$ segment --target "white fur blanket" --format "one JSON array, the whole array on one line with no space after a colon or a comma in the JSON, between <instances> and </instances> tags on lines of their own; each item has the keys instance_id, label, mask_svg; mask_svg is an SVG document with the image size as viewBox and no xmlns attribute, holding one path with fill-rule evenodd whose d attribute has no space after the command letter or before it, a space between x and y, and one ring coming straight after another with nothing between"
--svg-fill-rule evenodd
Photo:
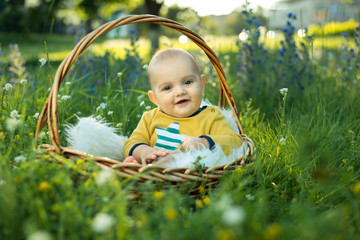
<instances>
[{"instance_id":1,"label":"white fur blanket","mask_svg":"<svg viewBox=\"0 0 360 240\"><path fill-rule=\"evenodd\" d=\"M76 125L66 125L65 128L66 138L72 149L87 153L96 156L107 157L118 160L123 161L123 149L124 143L128 137L126 136L118 135L115 128L110 127L104 120L90 116L92 117L81 117ZM166 167L173 168L192 168L200 165L204 167L213 167L223 165L231 162L245 155L247 147L247 142L245 141L239 148L232 149L231 153L227 156L224 154L221 147L216 145L214 150L204 149L202 150L190 149L184 152L178 152L171 155L172 157L170 162L169 159L159 160L159 164ZM231 110L219 108L219 109L225 117L227 121L235 132L239 133L237 128L236 121ZM204 101L202 105L212 105Z\"/></svg>"}]
</instances>

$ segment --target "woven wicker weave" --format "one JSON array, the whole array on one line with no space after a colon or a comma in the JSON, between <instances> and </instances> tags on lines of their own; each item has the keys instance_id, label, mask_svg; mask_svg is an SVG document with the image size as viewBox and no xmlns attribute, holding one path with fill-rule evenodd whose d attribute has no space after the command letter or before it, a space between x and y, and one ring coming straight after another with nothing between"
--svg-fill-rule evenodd
<instances>
[{"instance_id":1,"label":"woven wicker weave","mask_svg":"<svg viewBox=\"0 0 360 240\"><path fill-rule=\"evenodd\" d=\"M206 182L208 187L214 188L217 184L225 171L230 172L235 171L236 168L242 167L245 162L245 158L254 153L254 143L244 133L240 123L239 117L235 102L230 90L226 82L224 70L215 54L200 36L176 22L168 19L152 15L130 15L107 23L87 35L81 40L61 63L55 75L54 82L47 100L45 103L39 118L35 135L37 140L39 133L43 127L48 126L51 145L42 145L41 147L47 149L50 153L63 155L68 158L78 157L79 158L89 158L89 154L73 150L67 147L60 146L58 126L58 114L57 99L59 88L66 75L78 56L89 47L92 42L98 38L111 30L121 26L136 23L144 23L159 24L173 29L180 32L186 36L202 49L216 69L220 82L219 106L225 107L227 103L233 112L242 137L248 144L248 148L245 156L226 165L204 169L188 169L184 168L174 169L150 165L143 166L139 164L130 164L99 156L91 156L100 167L116 169L118 175L125 178L134 177L139 181L151 180L159 182L169 182L173 183L194 181L198 182Z\"/></svg>"}]
</instances>

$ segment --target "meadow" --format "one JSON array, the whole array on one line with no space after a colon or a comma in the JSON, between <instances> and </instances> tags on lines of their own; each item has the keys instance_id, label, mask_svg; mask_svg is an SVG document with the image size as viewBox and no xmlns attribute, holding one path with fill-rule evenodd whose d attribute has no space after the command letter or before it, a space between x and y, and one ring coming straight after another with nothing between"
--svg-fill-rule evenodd
<instances>
[{"instance_id":1,"label":"meadow","mask_svg":"<svg viewBox=\"0 0 360 240\"><path fill-rule=\"evenodd\" d=\"M47 37L47 48L38 49L15 35L4 40L1 46L0 81L1 85L0 126L0 239L242 239L360 239L360 145L359 141L360 121L360 105L358 101L360 60L359 53L359 27L355 28L352 36L337 37L337 45L316 44L316 36L308 36L302 39L296 38L292 22L297 20L290 14L282 36L272 47L264 43L259 31L249 12L244 14L249 16L248 39L244 41L232 41L231 46L224 46L224 40L209 39L209 43L217 53L226 73L230 88L235 97L244 131L255 143L257 150L252 159L254 163L246 166L233 174L225 174L217 188L209 193L204 192L195 198L174 188L161 188L149 183L142 186L140 199L128 198L136 185L117 176L106 174L90 160L67 160L61 156L55 157L38 148L39 144L49 143L48 129L44 129L37 142L33 139L40 110L48 96L59 59L75 45L75 39ZM63 131L65 125L76 123L76 116L100 116L118 129L121 134L129 135L136 125L142 113L153 106L146 96L148 85L145 65L150 57L140 33L131 30L127 41L121 43L122 54L117 54L111 51L99 52L106 39L101 39L92 51L87 51L77 59L62 85L58 97L58 116L62 146L67 145ZM216 73L205 55L191 45L185 46L197 59L207 80L205 98L217 104L219 84ZM58 45L65 46L65 50L59 51ZM182 46L166 41L166 45ZM45 42L33 36L36 42Z\"/></svg>"}]
</instances>

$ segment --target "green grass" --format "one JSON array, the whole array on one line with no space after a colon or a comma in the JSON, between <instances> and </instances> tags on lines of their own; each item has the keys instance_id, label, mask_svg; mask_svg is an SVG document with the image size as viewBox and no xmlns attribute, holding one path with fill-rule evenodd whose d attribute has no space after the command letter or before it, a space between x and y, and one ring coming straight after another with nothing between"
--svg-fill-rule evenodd
<instances>
[{"instance_id":1,"label":"green grass","mask_svg":"<svg viewBox=\"0 0 360 240\"><path fill-rule=\"evenodd\" d=\"M17 76L7 72L6 68L1 68L0 147L0 239L7 239L115 239L331 239L358 239L360 235L360 147L359 140L360 122L358 98L358 68L352 67L349 73L348 68L352 63L330 58L325 64L315 58L306 67L310 67L312 83L302 90L296 85L289 84L286 100L280 92L281 84L277 85L281 78L269 68L258 66L257 78L251 82L248 78L252 74L237 76L241 63L237 55L246 54L234 45L226 45L224 39L214 39L211 44L219 50L219 57L226 71L229 83L239 109L241 122L245 132L256 144L254 163L233 174L225 174L217 188L209 194L200 195L194 198L173 188L157 187L150 183L140 188L117 176L109 176L104 184L99 182L99 176L104 173L90 160L68 159L52 155L36 147L41 143L49 143L46 126L43 138L38 142L33 141L37 121L36 117L49 94L48 90L56 70L55 58L50 57L51 62L40 67L37 59L45 54L43 40L48 41L48 51L50 55L70 51L74 44L71 37L62 39L58 36L36 37L21 41L8 35L5 45L2 41L2 52L7 56L6 43L17 40L21 52L27 61L34 62L32 68L27 68ZM150 56L146 55L146 44L141 40L136 46L124 45L120 40L113 49L117 53L119 47L124 50L123 54L104 54L94 47L94 51L102 56L85 53L75 63L59 91L58 112L61 144L66 145L63 129L65 124L76 122L76 116L100 115L114 126L122 122L121 133L129 135L147 106L153 106L142 92L148 89L145 71L142 66ZM208 81L206 97L216 103L219 84L208 61L198 50L194 52ZM289 75L292 58L287 62L278 63L274 66ZM270 50L272 56L260 51L255 52L259 58L270 57L269 63L278 58L278 52ZM143 194L143 198L134 201L127 198L135 187ZM247 70L251 68L251 55L246 55ZM333 48L315 48L309 50L328 52ZM105 110L96 110L101 103L107 103ZM13 88L6 90L2 87L11 82ZM98 43L108 47L107 40L102 40ZM24 75L28 84L19 83ZM335 53L341 55L340 45ZM120 78L118 72L124 73ZM109 116L108 111L115 112Z\"/></svg>"}]
</instances>

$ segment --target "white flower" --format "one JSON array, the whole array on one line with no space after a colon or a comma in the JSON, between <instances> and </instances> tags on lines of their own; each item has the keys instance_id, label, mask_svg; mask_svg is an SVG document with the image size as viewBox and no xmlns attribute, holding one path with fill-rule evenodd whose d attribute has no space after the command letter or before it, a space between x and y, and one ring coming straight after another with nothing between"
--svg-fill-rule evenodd
<instances>
[{"instance_id":1,"label":"white flower","mask_svg":"<svg viewBox=\"0 0 360 240\"><path fill-rule=\"evenodd\" d=\"M33 233L27 237L27 240L51 240L52 238L51 236L48 232L41 230L38 231Z\"/></svg>"},{"instance_id":2,"label":"white flower","mask_svg":"<svg viewBox=\"0 0 360 240\"><path fill-rule=\"evenodd\" d=\"M120 77L124 74L122 72L118 72L117 75L119 77Z\"/></svg>"},{"instance_id":3,"label":"white flower","mask_svg":"<svg viewBox=\"0 0 360 240\"><path fill-rule=\"evenodd\" d=\"M116 126L117 128L121 128L123 124L124 123L117 123Z\"/></svg>"},{"instance_id":4,"label":"white flower","mask_svg":"<svg viewBox=\"0 0 360 240\"><path fill-rule=\"evenodd\" d=\"M145 103L144 101L143 101L140 102L140 107L146 104Z\"/></svg>"},{"instance_id":5,"label":"white flower","mask_svg":"<svg viewBox=\"0 0 360 240\"><path fill-rule=\"evenodd\" d=\"M288 88L283 88L278 91L284 96L286 96L288 92Z\"/></svg>"},{"instance_id":6,"label":"white flower","mask_svg":"<svg viewBox=\"0 0 360 240\"><path fill-rule=\"evenodd\" d=\"M63 95L61 98L61 100L65 101L71 98L71 96L67 95Z\"/></svg>"},{"instance_id":7,"label":"white flower","mask_svg":"<svg viewBox=\"0 0 360 240\"><path fill-rule=\"evenodd\" d=\"M42 131L38 134L38 138L41 139L45 137L46 133L43 131Z\"/></svg>"},{"instance_id":8,"label":"white flower","mask_svg":"<svg viewBox=\"0 0 360 240\"><path fill-rule=\"evenodd\" d=\"M27 79L21 79L20 82L20 84L26 85L28 83Z\"/></svg>"},{"instance_id":9,"label":"white flower","mask_svg":"<svg viewBox=\"0 0 360 240\"><path fill-rule=\"evenodd\" d=\"M282 138L278 141L282 144L285 145L286 143L286 139L284 137L280 137Z\"/></svg>"},{"instance_id":10,"label":"white flower","mask_svg":"<svg viewBox=\"0 0 360 240\"><path fill-rule=\"evenodd\" d=\"M103 99L105 100L109 97L106 96L104 96Z\"/></svg>"},{"instance_id":11,"label":"white flower","mask_svg":"<svg viewBox=\"0 0 360 240\"><path fill-rule=\"evenodd\" d=\"M230 206L223 212L222 216L222 220L225 224L230 225L237 225L243 222L245 218L245 212L243 208L239 206Z\"/></svg>"},{"instance_id":12,"label":"white flower","mask_svg":"<svg viewBox=\"0 0 360 240\"><path fill-rule=\"evenodd\" d=\"M10 114L10 117L13 118L17 118L21 116L22 115L19 115L17 110L13 110Z\"/></svg>"},{"instance_id":13,"label":"white flower","mask_svg":"<svg viewBox=\"0 0 360 240\"><path fill-rule=\"evenodd\" d=\"M6 183L6 181L2 179L0 179L0 186L4 186Z\"/></svg>"},{"instance_id":14,"label":"white flower","mask_svg":"<svg viewBox=\"0 0 360 240\"><path fill-rule=\"evenodd\" d=\"M20 120L19 120L15 118L8 118L6 121L6 127L9 132L14 132L18 125L20 124Z\"/></svg>"},{"instance_id":15,"label":"white flower","mask_svg":"<svg viewBox=\"0 0 360 240\"><path fill-rule=\"evenodd\" d=\"M72 83L68 81L64 84L69 85Z\"/></svg>"},{"instance_id":16,"label":"white flower","mask_svg":"<svg viewBox=\"0 0 360 240\"><path fill-rule=\"evenodd\" d=\"M96 176L95 179L96 183L100 186L103 186L104 185L112 180L113 180L114 176L112 171L108 170L104 170L100 171Z\"/></svg>"},{"instance_id":17,"label":"white flower","mask_svg":"<svg viewBox=\"0 0 360 240\"><path fill-rule=\"evenodd\" d=\"M104 213L98 213L94 218L92 224L92 229L96 232L100 232L98 233L104 232L110 228L115 224L115 218L112 216L108 214Z\"/></svg>"},{"instance_id":18,"label":"white flower","mask_svg":"<svg viewBox=\"0 0 360 240\"><path fill-rule=\"evenodd\" d=\"M39 66L43 67L46 63L48 61L44 58L41 58L40 60L39 58L39 61L41 65Z\"/></svg>"},{"instance_id":19,"label":"white flower","mask_svg":"<svg viewBox=\"0 0 360 240\"><path fill-rule=\"evenodd\" d=\"M35 113L33 117L35 118L39 118L40 113L39 115L39 113Z\"/></svg>"},{"instance_id":20,"label":"white flower","mask_svg":"<svg viewBox=\"0 0 360 240\"><path fill-rule=\"evenodd\" d=\"M143 69L148 69L148 65L146 63L144 66L143 64Z\"/></svg>"},{"instance_id":21,"label":"white flower","mask_svg":"<svg viewBox=\"0 0 360 240\"><path fill-rule=\"evenodd\" d=\"M15 156L14 161L17 163L21 163L26 162L27 159L26 158L24 155L20 155L16 157Z\"/></svg>"},{"instance_id":22,"label":"white flower","mask_svg":"<svg viewBox=\"0 0 360 240\"><path fill-rule=\"evenodd\" d=\"M107 105L106 103L100 103L100 104L96 109L96 111L99 111L101 109L105 109Z\"/></svg>"},{"instance_id":23,"label":"white flower","mask_svg":"<svg viewBox=\"0 0 360 240\"><path fill-rule=\"evenodd\" d=\"M5 84L6 85L2 88L6 91L8 91L12 89L14 87L9 83Z\"/></svg>"},{"instance_id":24,"label":"white flower","mask_svg":"<svg viewBox=\"0 0 360 240\"><path fill-rule=\"evenodd\" d=\"M113 111L108 111L108 115L112 115L113 113Z\"/></svg>"},{"instance_id":25,"label":"white flower","mask_svg":"<svg viewBox=\"0 0 360 240\"><path fill-rule=\"evenodd\" d=\"M149 110L151 109L151 106L145 106L147 107L144 109Z\"/></svg>"},{"instance_id":26,"label":"white flower","mask_svg":"<svg viewBox=\"0 0 360 240\"><path fill-rule=\"evenodd\" d=\"M254 196L250 194L246 194L245 196L248 200L252 201L255 200L255 196Z\"/></svg>"}]
</instances>

